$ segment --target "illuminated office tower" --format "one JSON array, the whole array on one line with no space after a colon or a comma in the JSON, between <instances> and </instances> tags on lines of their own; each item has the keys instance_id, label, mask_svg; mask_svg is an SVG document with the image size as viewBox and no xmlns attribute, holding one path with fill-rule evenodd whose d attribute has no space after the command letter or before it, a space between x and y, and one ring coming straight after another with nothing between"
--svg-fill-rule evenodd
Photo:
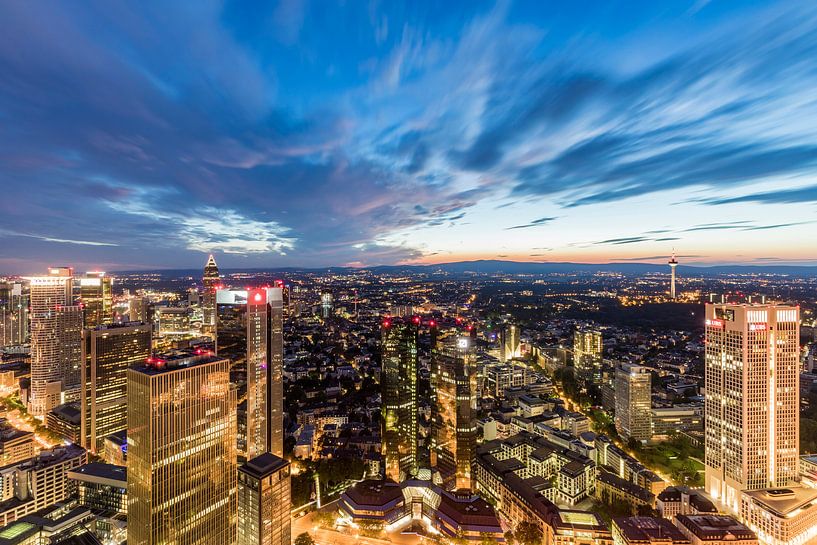
<instances>
[{"instance_id":1,"label":"illuminated office tower","mask_svg":"<svg viewBox=\"0 0 817 545\"><path fill-rule=\"evenodd\" d=\"M113 323L113 296L112 289L113 279L104 272L86 272L85 277L79 278L80 300L83 306L84 320L85 327L92 328L100 325Z\"/></svg>"},{"instance_id":2,"label":"illuminated office tower","mask_svg":"<svg viewBox=\"0 0 817 545\"><path fill-rule=\"evenodd\" d=\"M283 300L281 288L258 288L247 290L218 290L216 295L217 311L216 349L218 356L230 359L234 365L245 365L247 370L246 451L247 460L268 452L283 457Z\"/></svg>"},{"instance_id":3,"label":"illuminated office tower","mask_svg":"<svg viewBox=\"0 0 817 545\"><path fill-rule=\"evenodd\" d=\"M211 337L215 335L216 315L216 291L220 288L221 282L218 267L212 254L210 254L204 269L203 282L203 292L201 300L202 316L202 333Z\"/></svg>"},{"instance_id":4,"label":"illuminated office tower","mask_svg":"<svg viewBox=\"0 0 817 545\"><path fill-rule=\"evenodd\" d=\"M150 303L148 298L143 296L133 296L128 299L128 313L129 321L142 322L148 323L150 321L148 313Z\"/></svg>"},{"instance_id":5,"label":"illuminated office tower","mask_svg":"<svg viewBox=\"0 0 817 545\"><path fill-rule=\"evenodd\" d=\"M333 295L328 292L323 292L321 295L321 314L324 319L328 318L332 315L333 309Z\"/></svg>"},{"instance_id":6,"label":"illuminated office tower","mask_svg":"<svg viewBox=\"0 0 817 545\"><path fill-rule=\"evenodd\" d=\"M417 391L417 367L418 363L417 344L418 334L417 323L419 319L385 318L382 325L382 366L381 379L382 405L382 451L386 477L397 482L416 476L418 468L418 414Z\"/></svg>"},{"instance_id":7,"label":"illuminated office tower","mask_svg":"<svg viewBox=\"0 0 817 545\"><path fill-rule=\"evenodd\" d=\"M519 328L514 325L505 325L500 334L500 362L506 362L520 356L520 337Z\"/></svg>"},{"instance_id":8,"label":"illuminated office tower","mask_svg":"<svg viewBox=\"0 0 817 545\"><path fill-rule=\"evenodd\" d=\"M574 336L574 365L579 382L586 383L601 384L601 373L603 346L601 331L587 328L580 328L575 331Z\"/></svg>"},{"instance_id":9,"label":"illuminated office tower","mask_svg":"<svg viewBox=\"0 0 817 545\"><path fill-rule=\"evenodd\" d=\"M477 364L473 338L470 334L453 327L432 327L432 370L433 410L431 462L436 479L445 489L472 489L472 460L476 446L477 380Z\"/></svg>"},{"instance_id":10,"label":"illuminated office tower","mask_svg":"<svg viewBox=\"0 0 817 545\"><path fill-rule=\"evenodd\" d=\"M705 471L706 491L736 512L740 501L740 492L788 485L797 476L799 441L799 387L799 307L774 304L708 304L705 310Z\"/></svg>"},{"instance_id":11,"label":"illuminated office tower","mask_svg":"<svg viewBox=\"0 0 817 545\"><path fill-rule=\"evenodd\" d=\"M238 522L237 545L291 545L291 504L290 465L286 460L269 453L265 453L240 466L238 472Z\"/></svg>"},{"instance_id":12,"label":"illuminated office tower","mask_svg":"<svg viewBox=\"0 0 817 545\"><path fill-rule=\"evenodd\" d=\"M631 364L623 364L615 370L615 428L625 441L631 438L641 442L649 441L652 435L651 374L648 368Z\"/></svg>"},{"instance_id":13,"label":"illuminated office tower","mask_svg":"<svg viewBox=\"0 0 817 545\"><path fill-rule=\"evenodd\" d=\"M29 402L29 412L33 415L43 417L49 410L66 401L71 401L77 398L80 378L81 336L83 319L81 306L72 305L73 269L62 267L49 268L49 275L30 278L31 362L31 394Z\"/></svg>"},{"instance_id":14,"label":"illuminated office tower","mask_svg":"<svg viewBox=\"0 0 817 545\"><path fill-rule=\"evenodd\" d=\"M104 450L104 440L106 436L127 429L127 369L145 361L151 355L151 341L152 329L150 325L132 322L119 325L102 325L92 329L83 330L80 402L81 412L81 445L92 453L100 455Z\"/></svg>"},{"instance_id":15,"label":"illuminated office tower","mask_svg":"<svg viewBox=\"0 0 817 545\"><path fill-rule=\"evenodd\" d=\"M191 352L176 352L151 358L142 365L128 369L128 452L127 456L128 524L127 544L132 545L187 544L229 544L235 542L237 523L236 390L229 380L229 362L225 359L207 355L195 355Z\"/></svg>"},{"instance_id":16,"label":"illuminated office tower","mask_svg":"<svg viewBox=\"0 0 817 545\"><path fill-rule=\"evenodd\" d=\"M26 343L28 338L29 304L29 297L28 286L21 282L5 281L0 281L0 348L5 346L20 345Z\"/></svg>"}]
</instances>

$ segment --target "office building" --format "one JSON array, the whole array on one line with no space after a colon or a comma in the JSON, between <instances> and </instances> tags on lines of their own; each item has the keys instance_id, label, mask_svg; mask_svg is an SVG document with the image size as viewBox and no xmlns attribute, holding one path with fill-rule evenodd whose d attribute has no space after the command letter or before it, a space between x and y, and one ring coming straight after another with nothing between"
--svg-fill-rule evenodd
<instances>
[{"instance_id":1,"label":"office building","mask_svg":"<svg viewBox=\"0 0 817 545\"><path fill-rule=\"evenodd\" d=\"M520 344L520 332L518 326L509 324L504 326L500 334L500 361L504 363L520 356L521 355Z\"/></svg>"},{"instance_id":2,"label":"office building","mask_svg":"<svg viewBox=\"0 0 817 545\"><path fill-rule=\"evenodd\" d=\"M127 467L97 462L92 462L67 471L67 478L76 483L78 504L87 508L97 515L109 517L127 515Z\"/></svg>"},{"instance_id":3,"label":"office building","mask_svg":"<svg viewBox=\"0 0 817 545\"><path fill-rule=\"evenodd\" d=\"M705 486L708 493L735 513L739 511L741 491L787 486L797 476L799 440L798 412L799 396L798 384L799 366L799 307L775 304L752 304L708 303L705 310L706 349L705 354Z\"/></svg>"},{"instance_id":4,"label":"office building","mask_svg":"<svg viewBox=\"0 0 817 545\"><path fill-rule=\"evenodd\" d=\"M601 368L602 364L603 344L601 331L588 328L579 328L574 333L574 365L578 381L586 385L591 384L601 385L602 373Z\"/></svg>"},{"instance_id":5,"label":"office building","mask_svg":"<svg viewBox=\"0 0 817 545\"><path fill-rule=\"evenodd\" d=\"M238 522L237 545L291 545L291 502L290 469L289 462L270 453L265 453L246 462L238 469Z\"/></svg>"},{"instance_id":6,"label":"office building","mask_svg":"<svg viewBox=\"0 0 817 545\"><path fill-rule=\"evenodd\" d=\"M8 346L21 345L27 343L29 328L29 297L28 286L20 282L4 281L0 280L0 348Z\"/></svg>"},{"instance_id":7,"label":"office building","mask_svg":"<svg viewBox=\"0 0 817 545\"><path fill-rule=\"evenodd\" d=\"M58 435L67 441L78 444L81 444L81 410L79 402L75 401L62 404L55 407L48 412L45 417L45 425L47 429Z\"/></svg>"},{"instance_id":8,"label":"office building","mask_svg":"<svg viewBox=\"0 0 817 545\"><path fill-rule=\"evenodd\" d=\"M169 543L231 543L235 542L237 513L236 496L237 476L236 443L236 390L229 380L229 361L218 357L179 351L151 358L142 365L128 369L128 460L127 464L128 516L128 545L149 545Z\"/></svg>"},{"instance_id":9,"label":"office building","mask_svg":"<svg viewBox=\"0 0 817 545\"><path fill-rule=\"evenodd\" d=\"M34 437L33 432L20 430L14 427L4 418L0 418L0 468L21 462L33 457L35 452Z\"/></svg>"},{"instance_id":10,"label":"office building","mask_svg":"<svg viewBox=\"0 0 817 545\"><path fill-rule=\"evenodd\" d=\"M472 462L476 445L477 426L476 421L478 388L477 381L477 366L473 332L470 326L463 332L455 325L443 326L436 325L431 328L432 338L432 427L431 464L437 481L446 489L470 490L472 486Z\"/></svg>"},{"instance_id":11,"label":"office building","mask_svg":"<svg viewBox=\"0 0 817 545\"><path fill-rule=\"evenodd\" d=\"M78 279L80 294L80 301L83 307L84 319L85 328L92 328L100 325L112 323L114 318L113 313L113 278L104 272L86 272L85 276Z\"/></svg>"},{"instance_id":12,"label":"office building","mask_svg":"<svg viewBox=\"0 0 817 545\"><path fill-rule=\"evenodd\" d=\"M0 480L2 480L2 501L0 501L0 526L6 525L20 517L65 500L76 493L76 483L66 477L69 471L87 463L87 452L77 445L69 445L42 451L35 457L18 464L0 469Z\"/></svg>"},{"instance_id":13,"label":"office building","mask_svg":"<svg viewBox=\"0 0 817 545\"><path fill-rule=\"evenodd\" d=\"M73 273L71 268L56 267L49 269L49 275L30 278L31 330L31 393L29 401L29 412L33 415L42 417L55 406L78 395L80 375L82 312L81 306L72 305Z\"/></svg>"},{"instance_id":14,"label":"office building","mask_svg":"<svg viewBox=\"0 0 817 545\"><path fill-rule=\"evenodd\" d=\"M817 489L797 484L781 488L746 490L742 492L739 513L740 519L747 525L749 529L757 534L759 542L764 545L817 545Z\"/></svg>"},{"instance_id":15,"label":"office building","mask_svg":"<svg viewBox=\"0 0 817 545\"><path fill-rule=\"evenodd\" d=\"M189 307L155 307L155 318L157 325L157 330L160 337L189 337L195 334L191 324L192 312Z\"/></svg>"},{"instance_id":16,"label":"office building","mask_svg":"<svg viewBox=\"0 0 817 545\"><path fill-rule=\"evenodd\" d=\"M648 368L631 364L622 364L616 370L615 380L616 400L615 425L618 432L624 440L634 439L641 442L648 442L652 436L651 420L652 416L651 403L651 374Z\"/></svg>"},{"instance_id":17,"label":"office building","mask_svg":"<svg viewBox=\"0 0 817 545\"><path fill-rule=\"evenodd\" d=\"M382 397L382 452L386 478L399 482L416 475L418 470L418 423L417 372L418 358L417 349L418 333L417 324L413 318L385 318L382 325L382 369L380 378Z\"/></svg>"},{"instance_id":18,"label":"office building","mask_svg":"<svg viewBox=\"0 0 817 545\"><path fill-rule=\"evenodd\" d=\"M327 319L332 315L333 311L333 297L332 293L326 292L321 293L321 314L322 318Z\"/></svg>"},{"instance_id":19,"label":"office building","mask_svg":"<svg viewBox=\"0 0 817 545\"><path fill-rule=\"evenodd\" d=\"M143 296L133 296L128 299L128 315L129 321L147 323L150 321L149 308L150 303L148 298Z\"/></svg>"},{"instance_id":20,"label":"office building","mask_svg":"<svg viewBox=\"0 0 817 545\"><path fill-rule=\"evenodd\" d=\"M216 352L219 357L227 358L235 365L245 366L247 374L246 447L246 458L251 459L267 452L283 457L283 300L281 288L256 288L248 290L219 290L216 295L217 309Z\"/></svg>"},{"instance_id":21,"label":"office building","mask_svg":"<svg viewBox=\"0 0 817 545\"><path fill-rule=\"evenodd\" d=\"M127 369L146 360L151 354L152 326L141 323L131 323L117 325L103 325L83 330L80 407L81 411L81 445L92 453L100 455L104 452L104 438L113 433L127 429Z\"/></svg>"},{"instance_id":22,"label":"office building","mask_svg":"<svg viewBox=\"0 0 817 545\"><path fill-rule=\"evenodd\" d=\"M214 336L216 323L216 292L221 286L221 280L218 267L213 255L210 254L204 269L203 280L203 292L201 300L202 316L202 333L210 336Z\"/></svg>"}]
</instances>

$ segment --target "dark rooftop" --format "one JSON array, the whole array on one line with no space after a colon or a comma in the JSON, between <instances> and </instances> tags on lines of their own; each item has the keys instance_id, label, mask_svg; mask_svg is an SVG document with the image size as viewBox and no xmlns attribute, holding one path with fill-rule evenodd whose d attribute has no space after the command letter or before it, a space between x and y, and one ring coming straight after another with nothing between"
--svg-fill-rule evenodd
<instances>
[{"instance_id":1,"label":"dark rooftop","mask_svg":"<svg viewBox=\"0 0 817 545\"><path fill-rule=\"evenodd\" d=\"M270 475L288 466L289 462L271 453L264 453L248 461L241 466L238 470L260 479Z\"/></svg>"}]
</instances>

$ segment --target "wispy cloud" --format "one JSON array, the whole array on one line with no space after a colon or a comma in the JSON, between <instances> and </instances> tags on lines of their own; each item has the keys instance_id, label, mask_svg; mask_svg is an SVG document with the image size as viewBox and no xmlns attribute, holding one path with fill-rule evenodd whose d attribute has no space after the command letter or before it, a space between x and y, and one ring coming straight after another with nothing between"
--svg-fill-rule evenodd
<instances>
[{"instance_id":1,"label":"wispy cloud","mask_svg":"<svg viewBox=\"0 0 817 545\"><path fill-rule=\"evenodd\" d=\"M527 224L518 225L506 228L506 230L523 229L535 227L543 226L557 219L556 217L544 217L533 220Z\"/></svg>"}]
</instances>

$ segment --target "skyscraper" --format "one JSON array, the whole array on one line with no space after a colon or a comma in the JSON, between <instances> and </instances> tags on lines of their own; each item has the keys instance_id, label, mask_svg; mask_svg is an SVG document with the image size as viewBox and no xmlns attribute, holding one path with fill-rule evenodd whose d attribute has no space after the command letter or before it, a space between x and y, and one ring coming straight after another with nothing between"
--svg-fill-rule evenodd
<instances>
[{"instance_id":1,"label":"skyscraper","mask_svg":"<svg viewBox=\"0 0 817 545\"><path fill-rule=\"evenodd\" d=\"M326 319L332 316L333 310L333 297L332 293L328 292L323 292L321 295L321 312L322 318Z\"/></svg>"},{"instance_id":2,"label":"skyscraper","mask_svg":"<svg viewBox=\"0 0 817 545\"><path fill-rule=\"evenodd\" d=\"M84 277L79 279L80 295L80 301L83 305L84 321L85 327L91 328L113 322L113 295L112 290L113 278L104 272L86 272Z\"/></svg>"},{"instance_id":3,"label":"skyscraper","mask_svg":"<svg viewBox=\"0 0 817 545\"><path fill-rule=\"evenodd\" d=\"M216 313L216 291L220 288L221 282L219 271L213 255L210 254L204 269L203 281L202 310L202 333L211 337L215 335Z\"/></svg>"},{"instance_id":4,"label":"skyscraper","mask_svg":"<svg viewBox=\"0 0 817 545\"><path fill-rule=\"evenodd\" d=\"M520 356L520 338L519 329L516 325L508 324L501 330L500 337L500 361L504 362Z\"/></svg>"},{"instance_id":5,"label":"skyscraper","mask_svg":"<svg viewBox=\"0 0 817 545\"><path fill-rule=\"evenodd\" d=\"M630 364L623 364L616 369L615 380L615 427L624 440L634 439L641 442L649 441L652 435L651 424L652 413L651 396L651 373L646 367Z\"/></svg>"},{"instance_id":6,"label":"skyscraper","mask_svg":"<svg viewBox=\"0 0 817 545\"><path fill-rule=\"evenodd\" d=\"M705 308L706 332L705 372L705 478L707 491L737 512L741 490L754 490L790 484L797 474L799 442L799 367L799 307L775 304L709 304Z\"/></svg>"},{"instance_id":7,"label":"skyscraper","mask_svg":"<svg viewBox=\"0 0 817 545\"><path fill-rule=\"evenodd\" d=\"M291 545L291 506L290 465L286 460L269 453L265 453L240 466L238 472L238 522L237 545Z\"/></svg>"},{"instance_id":8,"label":"skyscraper","mask_svg":"<svg viewBox=\"0 0 817 545\"><path fill-rule=\"evenodd\" d=\"M72 269L64 267L49 268L49 275L30 278L31 326L31 396L29 402L29 412L33 415L42 417L51 409L64 401L76 399L78 393L80 376L81 336L83 319L81 307L73 305L72 291L73 273Z\"/></svg>"},{"instance_id":9,"label":"skyscraper","mask_svg":"<svg viewBox=\"0 0 817 545\"><path fill-rule=\"evenodd\" d=\"M127 429L127 368L144 362L150 355L152 330L150 325L132 322L120 325L105 325L83 330L80 402L81 404L81 445L96 455L104 451L104 438L113 433Z\"/></svg>"},{"instance_id":10,"label":"skyscraper","mask_svg":"<svg viewBox=\"0 0 817 545\"><path fill-rule=\"evenodd\" d=\"M602 335L599 330L588 328L579 328L574 333L574 365L578 380L585 385L589 383L596 384L601 384L603 346Z\"/></svg>"},{"instance_id":11,"label":"skyscraper","mask_svg":"<svg viewBox=\"0 0 817 545\"><path fill-rule=\"evenodd\" d=\"M128 369L128 472L128 543L133 545L235 543L237 508L236 412L236 390L229 380L229 363L226 359L187 352L177 352L152 358L142 365Z\"/></svg>"},{"instance_id":12,"label":"skyscraper","mask_svg":"<svg viewBox=\"0 0 817 545\"><path fill-rule=\"evenodd\" d=\"M23 344L27 342L29 327L29 297L28 286L20 282L0 281L0 347Z\"/></svg>"},{"instance_id":13,"label":"skyscraper","mask_svg":"<svg viewBox=\"0 0 817 545\"><path fill-rule=\"evenodd\" d=\"M382 324L382 366L381 379L382 405L382 449L386 477L398 482L416 475L418 468L417 452L418 448L417 357L418 318L385 318Z\"/></svg>"},{"instance_id":14,"label":"skyscraper","mask_svg":"<svg viewBox=\"0 0 817 545\"><path fill-rule=\"evenodd\" d=\"M247 290L218 290L216 298L217 312L216 350L219 356L230 359L234 365L245 365L247 374L246 458L250 459L267 452L283 457L283 300L281 288L258 288Z\"/></svg>"},{"instance_id":15,"label":"skyscraper","mask_svg":"<svg viewBox=\"0 0 817 545\"><path fill-rule=\"evenodd\" d=\"M478 391L476 357L474 341L471 335L454 326L439 327L435 325L432 329L432 389L434 393L432 412L432 439L431 462L436 478L446 489L472 489L472 461L476 444L477 429L476 424L477 396Z\"/></svg>"}]
</instances>

